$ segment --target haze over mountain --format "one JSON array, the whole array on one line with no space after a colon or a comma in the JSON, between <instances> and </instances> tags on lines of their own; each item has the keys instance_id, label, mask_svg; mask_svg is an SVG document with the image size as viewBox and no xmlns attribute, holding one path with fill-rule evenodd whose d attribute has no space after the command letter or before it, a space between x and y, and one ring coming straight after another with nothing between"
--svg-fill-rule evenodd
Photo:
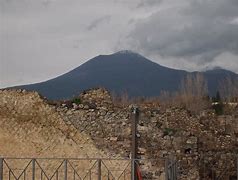
<instances>
[{"instance_id":1,"label":"haze over mountain","mask_svg":"<svg viewBox=\"0 0 238 180\"><path fill-rule=\"evenodd\" d=\"M23 88L29 90L35 90L50 99L63 99L72 97L77 95L84 90L95 87L104 87L111 91L119 94L122 93L127 92L129 96L133 97L142 96L146 96L150 97L159 95L162 90L172 92L178 90L181 80L191 72L173 69L161 66L138 54L130 51L121 51L110 55L100 55L88 61L82 65L67 73L55 78L44 82L16 87L19 88ZM215 94L221 80L228 76L234 77L238 75L230 71L219 68L203 72L204 76L208 83L209 94Z\"/></svg>"}]
</instances>

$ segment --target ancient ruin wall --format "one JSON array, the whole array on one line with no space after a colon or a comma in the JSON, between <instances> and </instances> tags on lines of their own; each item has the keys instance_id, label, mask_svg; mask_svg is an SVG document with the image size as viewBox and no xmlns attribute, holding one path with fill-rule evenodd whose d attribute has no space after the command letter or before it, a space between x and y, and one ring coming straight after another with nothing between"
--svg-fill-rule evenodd
<instances>
[{"instance_id":1,"label":"ancient ruin wall","mask_svg":"<svg viewBox=\"0 0 238 180\"><path fill-rule=\"evenodd\" d=\"M84 92L76 99L63 102L58 102L54 105L50 105L35 92L27 92L23 90L8 90L0 91L0 154L4 156L46 156L69 157L77 157L81 156L88 157L103 156L102 150L107 153L108 157L123 157L128 158L130 154L131 139L130 122L131 105L127 106L120 106L113 103L109 92L104 89L99 88L89 90ZM237 152L238 148L237 136L238 136L238 115L216 116L213 111L209 110L202 112L198 115L192 115L187 109L172 107L162 110L158 104L151 102L138 104L140 111L140 120L138 128L139 148L139 153L141 158L162 159L172 154L176 156L186 170L186 177L190 176L196 178L200 172L199 165L199 161L204 157L210 160L219 159L218 168L222 171L226 161L232 162L233 154ZM155 168L154 174L160 176L163 170L164 163L150 163L150 169Z\"/></svg>"},{"instance_id":2,"label":"ancient ruin wall","mask_svg":"<svg viewBox=\"0 0 238 180\"><path fill-rule=\"evenodd\" d=\"M0 93L0 155L3 157L99 157L103 156L103 153L95 147L90 137L84 133L80 133L71 123L66 124L54 107L46 103L44 99L40 97L38 93L34 92L27 92L24 90L2 90Z\"/></svg>"}]
</instances>

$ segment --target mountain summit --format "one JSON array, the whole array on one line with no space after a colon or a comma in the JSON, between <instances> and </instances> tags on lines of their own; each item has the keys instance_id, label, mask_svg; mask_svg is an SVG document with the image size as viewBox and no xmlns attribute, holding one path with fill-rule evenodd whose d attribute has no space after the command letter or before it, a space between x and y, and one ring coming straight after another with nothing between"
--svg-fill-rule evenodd
<instances>
[{"instance_id":1,"label":"mountain summit","mask_svg":"<svg viewBox=\"0 0 238 180\"><path fill-rule=\"evenodd\" d=\"M163 90L172 92L178 90L181 79L190 73L182 70L177 70L161 66L138 54L128 50L124 50L110 55L100 55L90 60L71 71L65 74L50 80L40 83L22 86L19 87L21 88L38 91L43 95L50 99L65 99L77 95L84 90L95 87L104 87L116 93L122 93L127 92L129 96L137 97L138 96L158 96L161 91ZM229 71L218 69L220 70L212 70L204 72L204 75L208 82L208 86L210 94L214 94L216 92L220 80L227 76L237 76L236 74Z\"/></svg>"},{"instance_id":2,"label":"mountain summit","mask_svg":"<svg viewBox=\"0 0 238 180\"><path fill-rule=\"evenodd\" d=\"M133 51L129 50L122 50L120 51L119 51L113 54L121 54L133 56L144 57L139 54Z\"/></svg>"}]
</instances>

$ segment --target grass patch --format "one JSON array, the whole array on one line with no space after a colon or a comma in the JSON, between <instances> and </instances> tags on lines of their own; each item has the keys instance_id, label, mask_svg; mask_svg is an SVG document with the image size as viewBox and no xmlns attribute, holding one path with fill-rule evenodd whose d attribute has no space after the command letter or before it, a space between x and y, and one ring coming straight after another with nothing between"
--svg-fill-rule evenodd
<instances>
[{"instance_id":1,"label":"grass patch","mask_svg":"<svg viewBox=\"0 0 238 180\"><path fill-rule=\"evenodd\" d=\"M177 130L170 128L165 128L163 132L163 136L167 136L167 135L171 136L176 135L174 134L178 131Z\"/></svg>"}]
</instances>

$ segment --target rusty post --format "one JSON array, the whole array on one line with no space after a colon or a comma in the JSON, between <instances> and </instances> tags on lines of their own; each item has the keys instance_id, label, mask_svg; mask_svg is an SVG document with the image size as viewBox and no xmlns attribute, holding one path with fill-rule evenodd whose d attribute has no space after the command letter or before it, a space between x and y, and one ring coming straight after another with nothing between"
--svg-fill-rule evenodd
<instances>
[{"instance_id":1,"label":"rusty post","mask_svg":"<svg viewBox=\"0 0 238 180\"><path fill-rule=\"evenodd\" d=\"M36 159L32 159L32 180L35 180L35 163Z\"/></svg>"},{"instance_id":2,"label":"rusty post","mask_svg":"<svg viewBox=\"0 0 238 180\"><path fill-rule=\"evenodd\" d=\"M131 179L133 180L137 180L137 166L136 162L138 149L138 145L137 132L137 126L139 119L139 109L137 107L133 107L131 117L131 125L132 139L131 156L132 161L130 162L132 163L131 166Z\"/></svg>"},{"instance_id":3,"label":"rusty post","mask_svg":"<svg viewBox=\"0 0 238 180\"><path fill-rule=\"evenodd\" d=\"M98 180L101 180L101 161L103 160L99 159L98 160Z\"/></svg>"},{"instance_id":4,"label":"rusty post","mask_svg":"<svg viewBox=\"0 0 238 180\"><path fill-rule=\"evenodd\" d=\"M67 165L68 167L67 163L68 163L66 158L64 161L64 180L67 180L68 179L67 175L68 171L68 168Z\"/></svg>"},{"instance_id":5,"label":"rusty post","mask_svg":"<svg viewBox=\"0 0 238 180\"><path fill-rule=\"evenodd\" d=\"M0 157L0 180L3 180L3 163L4 159Z\"/></svg>"}]
</instances>

